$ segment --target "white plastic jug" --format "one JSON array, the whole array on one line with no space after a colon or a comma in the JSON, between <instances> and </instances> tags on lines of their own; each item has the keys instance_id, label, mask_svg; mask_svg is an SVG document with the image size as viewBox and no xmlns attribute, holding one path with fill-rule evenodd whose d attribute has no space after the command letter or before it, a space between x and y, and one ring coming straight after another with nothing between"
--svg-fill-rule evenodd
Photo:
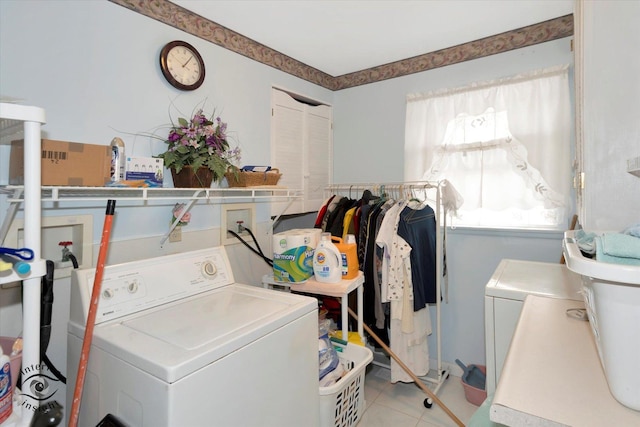
<instances>
[{"instance_id":1,"label":"white plastic jug","mask_svg":"<svg viewBox=\"0 0 640 427\"><path fill-rule=\"evenodd\" d=\"M337 248L331 241L331 233L326 232L321 234L321 239L314 252L313 263L315 278L318 282L329 283L337 283L341 281L342 277L342 260L340 252Z\"/></svg>"}]
</instances>

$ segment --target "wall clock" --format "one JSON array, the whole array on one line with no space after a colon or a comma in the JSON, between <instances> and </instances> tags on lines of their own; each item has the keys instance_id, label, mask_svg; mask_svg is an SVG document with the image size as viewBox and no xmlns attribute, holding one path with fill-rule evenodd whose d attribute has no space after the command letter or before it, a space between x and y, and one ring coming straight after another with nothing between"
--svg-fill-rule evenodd
<instances>
[{"instance_id":1,"label":"wall clock","mask_svg":"<svg viewBox=\"0 0 640 427\"><path fill-rule=\"evenodd\" d=\"M170 84L179 89L188 91L198 89L202 84L205 77L205 69L204 62L200 54L193 46L186 42L177 40L167 43L162 49L159 57L161 70L164 76Z\"/></svg>"}]
</instances>

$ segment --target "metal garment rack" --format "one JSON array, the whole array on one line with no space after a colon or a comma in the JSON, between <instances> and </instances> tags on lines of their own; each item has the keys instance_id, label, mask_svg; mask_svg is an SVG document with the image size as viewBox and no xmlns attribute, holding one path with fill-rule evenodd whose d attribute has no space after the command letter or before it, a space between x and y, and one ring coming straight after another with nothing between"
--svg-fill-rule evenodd
<instances>
[{"instance_id":1,"label":"metal garment rack","mask_svg":"<svg viewBox=\"0 0 640 427\"><path fill-rule=\"evenodd\" d=\"M346 196L350 198L368 190L377 195L385 194L392 198L400 199L413 198L421 198L426 201L431 201L435 203L434 211L436 216L436 293L437 297L435 305L436 311L436 344L437 364L435 377L425 376L420 378L435 385L433 394L437 394L440 388L449 375L449 368L443 368L442 363L441 314L441 295L443 276L443 266L444 246L446 239L446 214L441 199L443 182L421 181L406 181L408 182L385 183L365 183L343 184L333 184L325 187L325 195L327 199L332 194ZM423 404L429 409L433 403L431 398L427 398ZM374 360L374 364L388 369L390 366ZM445 301L449 300L445 295Z\"/></svg>"}]
</instances>

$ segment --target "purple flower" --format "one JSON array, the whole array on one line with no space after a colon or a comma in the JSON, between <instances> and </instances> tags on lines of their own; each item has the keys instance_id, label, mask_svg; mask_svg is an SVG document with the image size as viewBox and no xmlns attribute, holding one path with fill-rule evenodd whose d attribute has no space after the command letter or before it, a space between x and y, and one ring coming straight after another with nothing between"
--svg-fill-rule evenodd
<instances>
[{"instance_id":1,"label":"purple flower","mask_svg":"<svg viewBox=\"0 0 640 427\"><path fill-rule=\"evenodd\" d=\"M174 143L180 139L181 137L182 136L175 131L176 130L171 130L168 137L168 141L172 143Z\"/></svg>"},{"instance_id":2,"label":"purple flower","mask_svg":"<svg viewBox=\"0 0 640 427\"><path fill-rule=\"evenodd\" d=\"M203 124L207 121L207 118L202 114L204 110L200 109L195 114L191 122L193 126L197 127Z\"/></svg>"},{"instance_id":3,"label":"purple flower","mask_svg":"<svg viewBox=\"0 0 640 427\"><path fill-rule=\"evenodd\" d=\"M215 135L212 135L206 138L206 145L215 149L219 149L221 147L220 146Z\"/></svg>"},{"instance_id":4,"label":"purple flower","mask_svg":"<svg viewBox=\"0 0 640 427\"><path fill-rule=\"evenodd\" d=\"M186 131L184 132L185 136L190 137L188 138L193 138L197 137L197 129L193 127L189 128L184 130Z\"/></svg>"}]
</instances>

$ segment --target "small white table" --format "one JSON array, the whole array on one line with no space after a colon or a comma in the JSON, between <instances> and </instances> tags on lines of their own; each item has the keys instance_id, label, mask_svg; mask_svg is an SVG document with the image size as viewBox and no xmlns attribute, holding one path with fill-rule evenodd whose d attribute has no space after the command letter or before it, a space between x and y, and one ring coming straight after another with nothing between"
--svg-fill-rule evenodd
<instances>
[{"instance_id":1,"label":"small white table","mask_svg":"<svg viewBox=\"0 0 640 427\"><path fill-rule=\"evenodd\" d=\"M262 281L264 288L272 288L274 285L287 288L294 292L299 292L311 294L329 296L341 298L342 339L348 340L348 296L353 290L357 290L357 325L358 333L364 345L365 341L363 327L363 292L364 274L359 270L357 278L346 280L342 280L337 283L323 283L319 282L313 277L301 284L291 283L277 282L272 275L268 274L263 276Z\"/></svg>"},{"instance_id":2,"label":"small white table","mask_svg":"<svg viewBox=\"0 0 640 427\"><path fill-rule=\"evenodd\" d=\"M491 421L513 426L640 426L640 411L635 411L620 404L610 393L598 355L596 345L588 322L567 316L566 309L584 308L584 302L529 295L526 299L503 369L490 410Z\"/></svg>"}]
</instances>

